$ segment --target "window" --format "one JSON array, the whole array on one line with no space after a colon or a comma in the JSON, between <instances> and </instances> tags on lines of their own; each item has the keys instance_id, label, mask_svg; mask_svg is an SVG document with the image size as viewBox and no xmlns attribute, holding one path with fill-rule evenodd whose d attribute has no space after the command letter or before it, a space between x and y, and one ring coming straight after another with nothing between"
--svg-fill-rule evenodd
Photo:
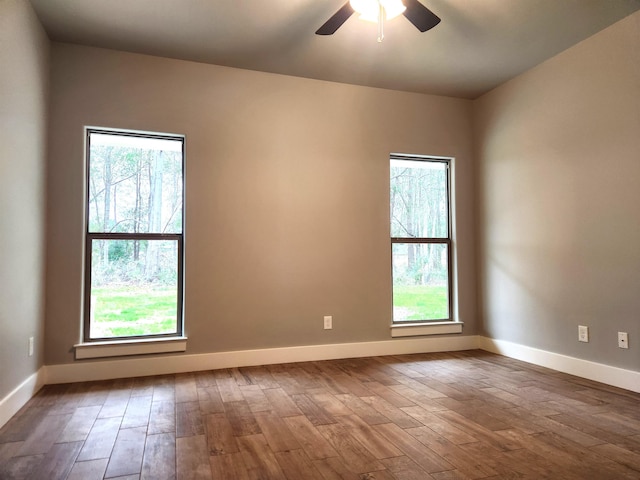
<instances>
[{"instance_id":1,"label":"window","mask_svg":"<svg viewBox=\"0 0 640 480\"><path fill-rule=\"evenodd\" d=\"M392 155L390 162L390 212L393 286L393 324L409 325L418 323L452 321L452 259L450 189L450 159L398 156Z\"/></svg>"},{"instance_id":2,"label":"window","mask_svg":"<svg viewBox=\"0 0 640 480\"><path fill-rule=\"evenodd\" d=\"M183 197L184 137L176 136L93 129L87 129L86 143L87 169L84 341L89 342L122 339L182 336L183 265Z\"/></svg>"}]
</instances>

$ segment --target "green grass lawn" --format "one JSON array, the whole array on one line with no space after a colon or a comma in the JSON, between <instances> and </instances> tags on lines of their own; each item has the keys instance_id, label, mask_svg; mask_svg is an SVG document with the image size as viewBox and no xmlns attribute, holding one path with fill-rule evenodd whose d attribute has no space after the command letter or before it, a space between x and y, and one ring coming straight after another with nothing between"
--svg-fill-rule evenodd
<instances>
[{"instance_id":1,"label":"green grass lawn","mask_svg":"<svg viewBox=\"0 0 640 480\"><path fill-rule=\"evenodd\" d=\"M394 308L394 321L417 320L431 320L444 319L448 318L448 309L447 286L394 286L393 302Z\"/></svg>"},{"instance_id":2,"label":"green grass lawn","mask_svg":"<svg viewBox=\"0 0 640 480\"><path fill-rule=\"evenodd\" d=\"M113 287L93 288L92 305L93 313L92 332L93 338L149 335L169 333L174 333L176 324L177 300L175 288L159 287ZM447 286L395 286L393 295L394 321L429 320L444 319L448 317Z\"/></svg>"},{"instance_id":3,"label":"green grass lawn","mask_svg":"<svg viewBox=\"0 0 640 480\"><path fill-rule=\"evenodd\" d=\"M95 338L162 334L176 332L177 297L175 287L149 287L128 286L126 287L105 287L92 289L92 334Z\"/></svg>"}]
</instances>

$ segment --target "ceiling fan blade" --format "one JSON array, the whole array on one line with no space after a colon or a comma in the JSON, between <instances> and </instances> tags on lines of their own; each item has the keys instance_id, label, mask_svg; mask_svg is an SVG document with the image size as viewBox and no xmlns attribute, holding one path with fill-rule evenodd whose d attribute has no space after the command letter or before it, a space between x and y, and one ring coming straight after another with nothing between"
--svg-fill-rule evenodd
<instances>
[{"instance_id":1,"label":"ceiling fan blade","mask_svg":"<svg viewBox=\"0 0 640 480\"><path fill-rule=\"evenodd\" d=\"M354 12L353 8L351 7L350 2L348 2L340 8L332 17L315 32L318 35L332 35Z\"/></svg>"},{"instance_id":2,"label":"ceiling fan blade","mask_svg":"<svg viewBox=\"0 0 640 480\"><path fill-rule=\"evenodd\" d=\"M407 7L403 14L416 28L422 32L424 32L436 26L441 20L440 18L423 5L417 0L404 0L403 4Z\"/></svg>"}]
</instances>

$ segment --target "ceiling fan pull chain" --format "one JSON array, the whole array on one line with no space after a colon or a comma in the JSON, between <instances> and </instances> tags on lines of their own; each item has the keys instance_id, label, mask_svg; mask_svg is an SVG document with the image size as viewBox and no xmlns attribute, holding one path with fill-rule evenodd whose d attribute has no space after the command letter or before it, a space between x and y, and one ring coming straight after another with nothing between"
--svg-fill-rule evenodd
<instances>
[{"instance_id":1,"label":"ceiling fan pull chain","mask_svg":"<svg viewBox=\"0 0 640 480\"><path fill-rule=\"evenodd\" d=\"M383 41L384 37L383 27L385 11L383 6L381 2L378 0L379 11L378 16L378 36L377 40L379 44Z\"/></svg>"}]
</instances>

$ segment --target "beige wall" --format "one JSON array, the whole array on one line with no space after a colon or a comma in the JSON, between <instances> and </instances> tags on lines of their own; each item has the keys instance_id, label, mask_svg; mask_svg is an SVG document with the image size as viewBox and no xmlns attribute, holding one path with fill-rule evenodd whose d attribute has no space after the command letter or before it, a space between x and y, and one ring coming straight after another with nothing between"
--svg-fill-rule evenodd
<instances>
[{"instance_id":1,"label":"beige wall","mask_svg":"<svg viewBox=\"0 0 640 480\"><path fill-rule=\"evenodd\" d=\"M615 366L640 370L640 53L640 13L636 13L478 99L474 104L478 162L480 266L483 330L488 336ZM577 325L590 326L591 343L577 343ZM629 332L631 349L623 351L617 347L617 331Z\"/></svg>"},{"instance_id":2,"label":"beige wall","mask_svg":"<svg viewBox=\"0 0 640 480\"><path fill-rule=\"evenodd\" d=\"M28 2L23 0L0 0L0 178L2 182L0 189L0 400L31 375L43 364L42 347L44 340L43 306L44 294L44 243L45 157L49 43ZM28 339L32 335L36 340L34 356L28 358Z\"/></svg>"},{"instance_id":3,"label":"beige wall","mask_svg":"<svg viewBox=\"0 0 640 480\"><path fill-rule=\"evenodd\" d=\"M471 161L471 102L464 100L380 90L63 44L53 44L50 163L48 202L48 251L46 364L72 362L71 347L80 337L83 233L83 126L89 125L185 134L187 154L186 195L186 332L189 337L187 354L271 347L382 340L390 338L391 295L388 208L388 159L391 152L455 156L459 282L459 316L465 323L464 334L476 334L476 300L473 213L473 167ZM322 315L334 316L334 330L322 330Z\"/></svg>"}]
</instances>

